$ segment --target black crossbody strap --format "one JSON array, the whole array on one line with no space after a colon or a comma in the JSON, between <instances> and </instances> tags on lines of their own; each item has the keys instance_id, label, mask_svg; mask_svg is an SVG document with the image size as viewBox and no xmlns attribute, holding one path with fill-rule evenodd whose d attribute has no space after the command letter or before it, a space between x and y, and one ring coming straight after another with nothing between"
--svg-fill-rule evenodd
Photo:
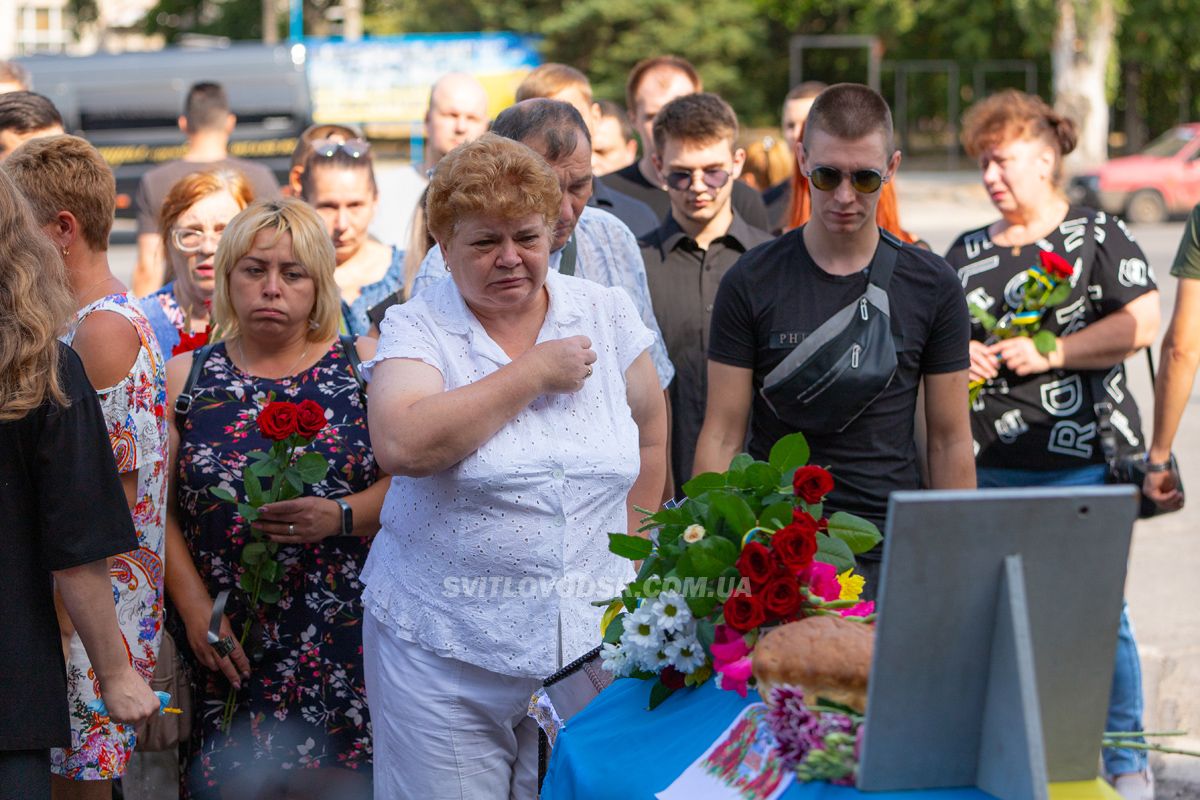
<instances>
[{"instance_id":1,"label":"black crossbody strap","mask_svg":"<svg viewBox=\"0 0 1200 800\"><path fill-rule=\"evenodd\" d=\"M366 386L366 382L363 377L361 367L361 359L357 351L355 344L355 337L347 335L340 335L339 340L344 353L351 367L360 392L365 398Z\"/></svg>"},{"instance_id":2,"label":"black crossbody strap","mask_svg":"<svg viewBox=\"0 0 1200 800\"><path fill-rule=\"evenodd\" d=\"M192 351L192 360L189 372L182 390L176 399L174 410L175 414L176 425L181 428L191 408L194 399L193 394L195 385L207 359L215 348L217 343L210 343Z\"/></svg>"},{"instance_id":3,"label":"black crossbody strap","mask_svg":"<svg viewBox=\"0 0 1200 800\"><path fill-rule=\"evenodd\" d=\"M899 251L903 245L899 240L886 230L879 228L880 240L873 258L869 276L869 283L874 285L885 291L889 284L895 268Z\"/></svg>"}]
</instances>

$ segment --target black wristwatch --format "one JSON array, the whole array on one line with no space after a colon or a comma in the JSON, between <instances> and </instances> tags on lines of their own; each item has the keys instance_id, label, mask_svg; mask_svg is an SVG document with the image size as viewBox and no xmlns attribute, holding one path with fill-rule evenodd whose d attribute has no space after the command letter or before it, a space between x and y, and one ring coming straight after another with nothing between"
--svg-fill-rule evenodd
<instances>
[{"instance_id":1,"label":"black wristwatch","mask_svg":"<svg viewBox=\"0 0 1200 800\"><path fill-rule=\"evenodd\" d=\"M353 510L349 503L340 498L329 498L339 505L341 512L341 535L348 536L352 534L353 530Z\"/></svg>"}]
</instances>

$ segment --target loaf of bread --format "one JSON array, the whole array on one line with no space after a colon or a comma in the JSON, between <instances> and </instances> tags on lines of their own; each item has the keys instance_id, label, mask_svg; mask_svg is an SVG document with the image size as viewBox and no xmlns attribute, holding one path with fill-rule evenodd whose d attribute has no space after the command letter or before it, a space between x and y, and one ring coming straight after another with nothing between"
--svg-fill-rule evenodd
<instances>
[{"instance_id":1,"label":"loaf of bread","mask_svg":"<svg viewBox=\"0 0 1200 800\"><path fill-rule=\"evenodd\" d=\"M814 704L820 697L846 706L865 714L867 685L873 653L874 629L870 624L833 616L815 616L805 618L770 630L757 643L753 652L753 672L760 696L769 703L772 687L780 685L789 685L803 690L807 704Z\"/></svg>"}]
</instances>

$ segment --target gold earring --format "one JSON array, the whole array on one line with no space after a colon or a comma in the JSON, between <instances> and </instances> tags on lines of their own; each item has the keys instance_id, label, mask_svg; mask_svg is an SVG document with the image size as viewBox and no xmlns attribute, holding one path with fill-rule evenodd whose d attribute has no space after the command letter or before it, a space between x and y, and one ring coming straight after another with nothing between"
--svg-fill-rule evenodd
<instances>
[{"instance_id":1,"label":"gold earring","mask_svg":"<svg viewBox=\"0 0 1200 800\"><path fill-rule=\"evenodd\" d=\"M62 255L64 258L68 256L69 256L69 248L65 247L62 250Z\"/></svg>"}]
</instances>

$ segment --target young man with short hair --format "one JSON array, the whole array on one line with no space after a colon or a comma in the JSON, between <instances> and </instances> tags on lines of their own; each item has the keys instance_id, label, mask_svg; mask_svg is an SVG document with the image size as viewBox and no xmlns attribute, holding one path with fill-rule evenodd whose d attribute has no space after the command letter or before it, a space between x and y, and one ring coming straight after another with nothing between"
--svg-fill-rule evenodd
<instances>
[{"instance_id":1,"label":"young man with short hair","mask_svg":"<svg viewBox=\"0 0 1200 800\"><path fill-rule=\"evenodd\" d=\"M236 124L236 117L231 111L227 94L221 85L213 82L198 82L188 90L183 111L177 122L187 141L186 151L182 159L165 163L151 169L142 176L134 197L134 208L137 220L137 258L131 283L132 294L143 297L163 285L165 260L158 225L162 201L177 181L192 173L216 169L233 169L241 172L251 184L256 200L278 196L279 185L272 171L263 164L229 156L228 144Z\"/></svg>"},{"instance_id":2,"label":"young man with short hair","mask_svg":"<svg viewBox=\"0 0 1200 800\"><path fill-rule=\"evenodd\" d=\"M670 451L676 496L693 473L692 464L696 443L704 417L707 388L706 359L713 306L722 277L746 251L771 239L770 235L745 223L735 211L730 199L746 153L735 145L739 125L733 109L716 94L698 93L675 98L658 112L652 128L656 169L664 177L671 210L661 226L640 241L655 314L677 374L670 386L671 416Z\"/></svg>"},{"instance_id":3,"label":"young man with short hair","mask_svg":"<svg viewBox=\"0 0 1200 800\"><path fill-rule=\"evenodd\" d=\"M21 144L29 139L64 134L63 118L49 99L37 93L26 91L14 91L0 94L0 163Z\"/></svg>"},{"instance_id":4,"label":"young man with short hair","mask_svg":"<svg viewBox=\"0 0 1200 800\"><path fill-rule=\"evenodd\" d=\"M765 460L776 440L800 429L786 411L781 418L759 392L769 374L809 335L866 293L872 262L883 264L894 248L895 263L886 291L897 368L890 381L843 430L803 430L811 448L810 463L828 466L837 482L825 509L855 513L883 527L889 493L922 486L914 429L918 392L923 386L929 489L975 487L967 385L969 319L958 276L941 257L881 235L874 217L882 184L893 179L901 159L894 145L891 112L880 94L858 84L838 84L824 91L813 104L800 150L800 164L811 185L812 216L809 223L747 253L726 275L716 297L709 344L707 409L695 456L694 473L726 470L732 457L742 450L749 423L751 456ZM873 594L879 570L879 548L859 561ZM820 397L812 402L827 410L847 401L846 396Z\"/></svg>"},{"instance_id":5,"label":"young man with short hair","mask_svg":"<svg viewBox=\"0 0 1200 800\"><path fill-rule=\"evenodd\" d=\"M599 106L594 102L591 83L581 71L567 65L553 62L540 65L523 80L516 92L516 102L541 98L567 103L578 111L594 141L595 132L600 120ZM655 228L661 220L646 203L607 186L598 180L593 169L592 192L587 205L607 211L625 223L636 236L644 235Z\"/></svg>"},{"instance_id":6,"label":"young man with short hair","mask_svg":"<svg viewBox=\"0 0 1200 800\"><path fill-rule=\"evenodd\" d=\"M641 140L643 156L634 164L605 176L601 182L618 191L642 201L652 208L658 220L664 219L670 209L670 200L654 164L653 121L659 110L677 97L703 91L702 81L694 66L679 56L658 56L640 61L631 71L626 86L626 98L628 111ZM732 201L745 222L764 230L768 229L769 221L760 193L740 182L733 187Z\"/></svg>"}]
</instances>

